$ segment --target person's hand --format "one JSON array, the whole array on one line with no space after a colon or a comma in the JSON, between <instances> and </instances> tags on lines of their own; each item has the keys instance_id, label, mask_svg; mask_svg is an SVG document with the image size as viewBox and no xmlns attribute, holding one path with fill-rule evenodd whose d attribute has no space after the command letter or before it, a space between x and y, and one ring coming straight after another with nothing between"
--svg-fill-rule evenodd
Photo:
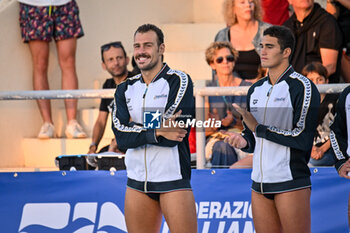
<instances>
[{"instance_id":1,"label":"person's hand","mask_svg":"<svg viewBox=\"0 0 350 233\"><path fill-rule=\"evenodd\" d=\"M350 159L348 159L343 165L339 171L339 176L349 179L350 179Z\"/></svg>"},{"instance_id":2,"label":"person's hand","mask_svg":"<svg viewBox=\"0 0 350 233\"><path fill-rule=\"evenodd\" d=\"M243 121L252 132L255 132L256 127L258 124L258 123L252 114L246 110L242 108L238 105L234 103L232 105L236 110L239 114L240 113L243 119Z\"/></svg>"},{"instance_id":3,"label":"person's hand","mask_svg":"<svg viewBox=\"0 0 350 233\"><path fill-rule=\"evenodd\" d=\"M227 127L231 125L234 120L234 117L231 111L227 110L227 114L226 117L221 120L222 125L225 127Z\"/></svg>"},{"instance_id":4,"label":"person's hand","mask_svg":"<svg viewBox=\"0 0 350 233\"><path fill-rule=\"evenodd\" d=\"M97 149L97 146L95 145L91 145L89 148L87 155L88 154L95 154Z\"/></svg>"},{"instance_id":5,"label":"person's hand","mask_svg":"<svg viewBox=\"0 0 350 233\"><path fill-rule=\"evenodd\" d=\"M218 112L216 108L213 108L212 113L210 112L208 113L208 117L205 119L210 119L214 121L216 120L220 120ZM209 127L205 129L206 135L206 137L209 136L218 131L218 128L214 126L213 127Z\"/></svg>"},{"instance_id":6,"label":"person's hand","mask_svg":"<svg viewBox=\"0 0 350 233\"><path fill-rule=\"evenodd\" d=\"M228 136L224 139L224 141L233 147L238 148L236 149L241 149L247 146L247 141L239 134L234 132L230 132Z\"/></svg>"},{"instance_id":7,"label":"person's hand","mask_svg":"<svg viewBox=\"0 0 350 233\"><path fill-rule=\"evenodd\" d=\"M114 137L111 141L110 145L108 149L108 152L122 153L124 154L123 152L118 149L118 146L116 141Z\"/></svg>"},{"instance_id":8,"label":"person's hand","mask_svg":"<svg viewBox=\"0 0 350 233\"><path fill-rule=\"evenodd\" d=\"M324 155L324 152L320 147L314 146L313 145L311 153L311 157L316 160L318 160L322 159Z\"/></svg>"},{"instance_id":9,"label":"person's hand","mask_svg":"<svg viewBox=\"0 0 350 233\"><path fill-rule=\"evenodd\" d=\"M181 142L186 135L187 134L187 130L179 127L179 125L174 126L172 123L172 121L173 121L180 116L182 111L180 110L171 117L165 121L164 125L167 125L171 127L163 128L163 124L160 129L156 129L156 137L162 136L168 140L177 141Z\"/></svg>"}]
</instances>

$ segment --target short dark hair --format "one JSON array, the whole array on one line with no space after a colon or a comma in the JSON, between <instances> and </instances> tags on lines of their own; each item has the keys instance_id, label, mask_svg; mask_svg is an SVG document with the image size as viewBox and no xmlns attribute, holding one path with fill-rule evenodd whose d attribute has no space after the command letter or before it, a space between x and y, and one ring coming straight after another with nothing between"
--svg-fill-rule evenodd
<instances>
[{"instance_id":1,"label":"short dark hair","mask_svg":"<svg viewBox=\"0 0 350 233\"><path fill-rule=\"evenodd\" d=\"M123 52L125 58L126 57L127 57L126 51L125 51L124 47L120 41L114 41L116 42L112 42L102 45L101 48L101 58L103 63L104 61L103 53L108 50L112 47L117 48L121 48Z\"/></svg>"},{"instance_id":2,"label":"short dark hair","mask_svg":"<svg viewBox=\"0 0 350 233\"><path fill-rule=\"evenodd\" d=\"M164 35L162 31L156 26L152 24L144 24L140 26L139 26L134 34L134 38L137 33L145 33L150 31L154 31L155 32L157 36L157 40L158 46L164 43Z\"/></svg>"},{"instance_id":3,"label":"short dark hair","mask_svg":"<svg viewBox=\"0 0 350 233\"><path fill-rule=\"evenodd\" d=\"M306 76L310 73L314 72L317 73L322 76L326 79L328 79L328 73L326 68L319 62L312 62L304 66L304 67L301 73L305 76Z\"/></svg>"},{"instance_id":4,"label":"short dark hair","mask_svg":"<svg viewBox=\"0 0 350 233\"><path fill-rule=\"evenodd\" d=\"M268 28L263 32L264 37L266 35L277 38L279 44L282 52L285 48L290 48L292 53L293 53L295 45L295 38L291 30L288 28L284 26L272 26Z\"/></svg>"}]
</instances>

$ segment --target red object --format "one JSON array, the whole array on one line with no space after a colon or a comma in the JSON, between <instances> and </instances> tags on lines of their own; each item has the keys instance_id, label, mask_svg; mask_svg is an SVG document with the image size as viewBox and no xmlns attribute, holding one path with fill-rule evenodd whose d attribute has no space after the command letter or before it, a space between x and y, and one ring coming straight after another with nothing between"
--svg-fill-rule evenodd
<instances>
[{"instance_id":1,"label":"red object","mask_svg":"<svg viewBox=\"0 0 350 233\"><path fill-rule=\"evenodd\" d=\"M289 10L288 12L289 5L288 0L262 0L261 3L263 11L263 21L274 25L282 25L289 17Z\"/></svg>"},{"instance_id":2,"label":"red object","mask_svg":"<svg viewBox=\"0 0 350 233\"><path fill-rule=\"evenodd\" d=\"M190 151L191 154L196 153L196 131L195 127L192 127L190 131L188 139L189 143Z\"/></svg>"}]
</instances>

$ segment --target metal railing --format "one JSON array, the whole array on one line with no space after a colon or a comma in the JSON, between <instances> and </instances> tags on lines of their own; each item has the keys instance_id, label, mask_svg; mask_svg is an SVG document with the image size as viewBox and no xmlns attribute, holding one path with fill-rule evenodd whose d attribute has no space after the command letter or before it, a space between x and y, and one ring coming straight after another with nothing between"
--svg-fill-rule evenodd
<instances>
[{"instance_id":1,"label":"metal railing","mask_svg":"<svg viewBox=\"0 0 350 233\"><path fill-rule=\"evenodd\" d=\"M102 89L94 90L88 89L90 90L56 90L34 91L12 91L0 92L0 100L25 100L48 99L82 99L105 98L113 98L114 96L115 89ZM219 96L246 95L249 88L249 85L244 87L212 87L196 88L194 93L196 98L196 119L204 121L205 119L204 113L205 101L205 96ZM196 137L197 169L205 169L205 131L196 131ZM325 84L321 85L316 85L320 93L341 93L349 84Z\"/></svg>"},{"instance_id":2,"label":"metal railing","mask_svg":"<svg viewBox=\"0 0 350 233\"><path fill-rule=\"evenodd\" d=\"M205 96L219 96L246 95L249 88L249 85L244 87L211 87L199 88L195 90L196 104L196 119L204 121L205 119L204 112ZM196 134L196 146L197 160L196 165L197 163L197 169L205 169L205 132L201 132L197 131ZM339 93L343 91L346 87L350 85L350 84L324 84L320 85L316 85L320 93L328 93L326 94L335 93Z\"/></svg>"}]
</instances>

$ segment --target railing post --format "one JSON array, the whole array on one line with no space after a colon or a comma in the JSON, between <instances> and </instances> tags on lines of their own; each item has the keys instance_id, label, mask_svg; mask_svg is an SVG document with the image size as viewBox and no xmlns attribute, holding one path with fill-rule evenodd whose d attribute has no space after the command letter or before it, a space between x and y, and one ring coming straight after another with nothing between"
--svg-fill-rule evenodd
<instances>
[{"instance_id":1,"label":"railing post","mask_svg":"<svg viewBox=\"0 0 350 233\"><path fill-rule=\"evenodd\" d=\"M200 129L196 129L196 149L197 159L196 161L197 169L204 169L205 167L205 133L204 128ZM199 121L204 121L205 119L205 108L205 97L201 95L201 93L199 89L195 94L196 102L196 120Z\"/></svg>"}]
</instances>

